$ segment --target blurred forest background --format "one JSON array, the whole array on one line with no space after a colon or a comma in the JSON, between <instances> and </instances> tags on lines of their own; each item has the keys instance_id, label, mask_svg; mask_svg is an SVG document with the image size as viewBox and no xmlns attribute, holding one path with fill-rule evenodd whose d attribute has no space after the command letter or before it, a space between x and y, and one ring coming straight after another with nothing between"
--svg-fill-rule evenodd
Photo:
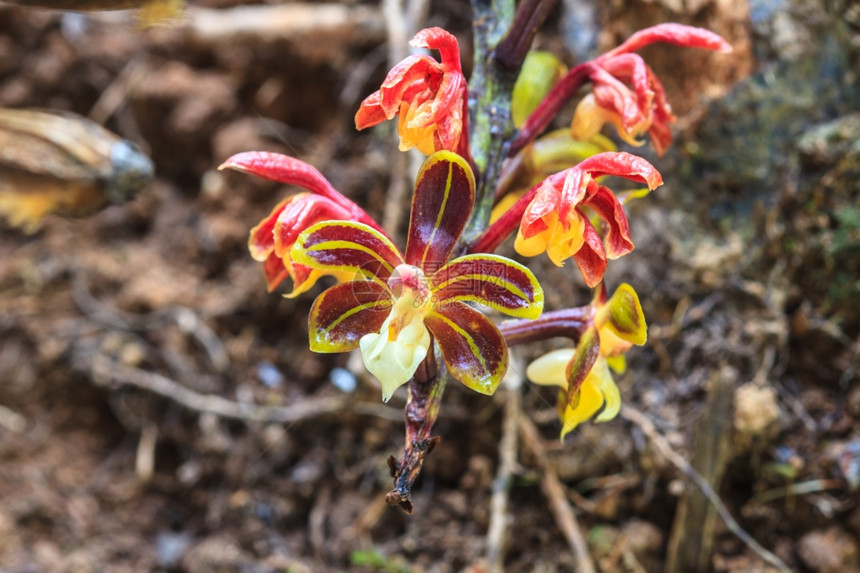
<instances>
[{"instance_id":1,"label":"blurred forest background","mask_svg":"<svg viewBox=\"0 0 860 573\"><path fill-rule=\"evenodd\" d=\"M378 387L348 355L315 355L307 349L306 319L313 295L291 300L266 292L261 269L246 253L247 232L289 191L274 184L214 169L232 153L266 149L297 156L319 168L339 189L403 234L403 210L385 206L404 176L390 125L358 134L351 119L360 101L376 88L415 28L442 25L460 38L467 76L470 66L470 4L464 0L413 2L405 20L384 12L399 3L352 0L239 6L241 0L196 0L176 19L144 29L133 12L65 13L0 4L0 107L57 109L82 114L141 147L154 161L155 177L134 200L84 219L49 217L35 234L0 229L0 569L3 573L118 571L246 572L269 571L567 571L584 558L574 542L579 531L597 571L774 571L717 517L698 485L685 478L683 459L692 462L745 531L794 570L826 573L860 571L860 184L860 5L849 0L563 0L536 41L574 64L614 46L635 30L667 20L707 27L723 35L736 49L729 56L655 45L642 53L664 82L678 119L674 148L662 159L640 149L662 172L667 185L629 209L636 252L610 267L609 285L630 282L640 293L649 323L649 344L628 354L629 369L619 382L627 410L610 424L585 424L559 444L554 392L528 385L487 398L449 384L436 430L443 440L428 458L410 517L383 503L391 483L385 459L402 451L404 393L382 405ZM548 308L587 303L590 295L570 268L556 269L539 260ZM498 475L512 484L506 507L498 502ZM528 348L515 355L514 372L541 350Z\"/></svg>"}]
</instances>

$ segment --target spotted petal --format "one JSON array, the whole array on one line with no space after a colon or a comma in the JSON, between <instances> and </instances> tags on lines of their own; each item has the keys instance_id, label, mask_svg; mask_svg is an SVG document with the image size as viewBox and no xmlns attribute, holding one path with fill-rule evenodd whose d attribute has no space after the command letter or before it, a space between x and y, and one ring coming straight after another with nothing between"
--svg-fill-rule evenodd
<instances>
[{"instance_id":1,"label":"spotted petal","mask_svg":"<svg viewBox=\"0 0 860 573\"><path fill-rule=\"evenodd\" d=\"M471 389L483 394L493 395L507 369L508 361L507 345L497 327L484 315L461 302L449 301L434 308L425 319L425 324L435 337L438 343L447 367L453 377Z\"/></svg>"},{"instance_id":2,"label":"spotted petal","mask_svg":"<svg viewBox=\"0 0 860 573\"><path fill-rule=\"evenodd\" d=\"M473 207L475 192L475 180L468 163L457 154L447 151L439 151L428 157L417 176L408 235L405 258L409 264L420 267L426 272L435 271L449 259L464 228Z\"/></svg>"},{"instance_id":3,"label":"spotted petal","mask_svg":"<svg viewBox=\"0 0 860 573\"><path fill-rule=\"evenodd\" d=\"M433 295L440 305L450 301L469 301L488 306L511 316L534 319L540 315L543 309L544 297L541 286L531 271L519 263L498 255L474 254L458 258L448 264L431 277Z\"/></svg>"},{"instance_id":4,"label":"spotted petal","mask_svg":"<svg viewBox=\"0 0 860 573\"><path fill-rule=\"evenodd\" d=\"M349 351L358 347L360 338L367 334L379 331L383 323L390 313L393 302L391 294L386 287L373 281L362 280L343 283L331 287L318 296L311 309L309 316L309 341L311 351L328 353Z\"/></svg>"},{"instance_id":5,"label":"spotted petal","mask_svg":"<svg viewBox=\"0 0 860 573\"><path fill-rule=\"evenodd\" d=\"M333 272L354 273L356 277L370 278L384 285L393 272L394 268L403 263L400 252L386 236L365 224L348 221L324 221L311 226L300 235L291 251L291 257L294 262L319 270Z\"/></svg>"}]
</instances>

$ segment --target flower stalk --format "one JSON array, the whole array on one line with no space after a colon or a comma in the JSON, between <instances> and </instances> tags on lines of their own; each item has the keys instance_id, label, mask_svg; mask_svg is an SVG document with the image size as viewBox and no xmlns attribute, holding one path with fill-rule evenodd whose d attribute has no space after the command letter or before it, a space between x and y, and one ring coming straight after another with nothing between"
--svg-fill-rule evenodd
<instances>
[{"instance_id":1,"label":"flower stalk","mask_svg":"<svg viewBox=\"0 0 860 573\"><path fill-rule=\"evenodd\" d=\"M512 70L519 70L530 48L535 35L553 8L557 4L557 0L523 0L519 5L512 24L508 33L499 43L496 49L496 58L500 64Z\"/></svg>"},{"instance_id":2,"label":"flower stalk","mask_svg":"<svg viewBox=\"0 0 860 573\"><path fill-rule=\"evenodd\" d=\"M513 2L509 0L473 0L474 69L469 86L469 103L471 131L469 142L476 173L477 184L475 208L463 236L465 242L472 242L486 229L492 209L497 183L503 161L509 154L508 145L513 132L511 117L511 95L519 71L505 66L496 58L495 50L498 43L510 27L514 15Z\"/></svg>"},{"instance_id":3,"label":"flower stalk","mask_svg":"<svg viewBox=\"0 0 860 573\"><path fill-rule=\"evenodd\" d=\"M408 396L405 411L405 443L403 455L399 461L393 456L389 456L388 463L391 476L394 480L394 488L386 494L385 500L390 505L398 505L406 514L411 514L413 510L411 494L414 484L420 473L427 455L431 453L440 440L440 436L432 436L431 432L439 413L442 395L445 387L445 375L440 375L435 353L429 353L408 384Z\"/></svg>"}]
</instances>

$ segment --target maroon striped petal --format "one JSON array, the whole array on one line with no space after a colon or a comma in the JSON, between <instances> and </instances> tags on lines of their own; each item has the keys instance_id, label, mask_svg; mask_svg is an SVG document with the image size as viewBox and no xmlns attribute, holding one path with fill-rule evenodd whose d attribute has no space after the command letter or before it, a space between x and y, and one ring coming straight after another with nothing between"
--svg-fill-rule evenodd
<instances>
[{"instance_id":1,"label":"maroon striped petal","mask_svg":"<svg viewBox=\"0 0 860 573\"><path fill-rule=\"evenodd\" d=\"M431 277L432 296L441 304L451 301L469 301L488 306L511 316L534 319L540 316L543 308L544 296L541 286L531 271L519 263L497 255L475 254L458 258L441 269Z\"/></svg>"},{"instance_id":2,"label":"maroon striped petal","mask_svg":"<svg viewBox=\"0 0 860 573\"><path fill-rule=\"evenodd\" d=\"M386 285L394 269L403 262L400 252L386 236L367 225L350 221L324 221L310 227L299 236L290 252L292 261L322 271L352 272L357 276L369 278Z\"/></svg>"},{"instance_id":3,"label":"maroon striped petal","mask_svg":"<svg viewBox=\"0 0 860 573\"><path fill-rule=\"evenodd\" d=\"M508 368L508 349L503 337L495 325L485 316L462 302L449 301L439 305L429 313L424 322L436 339L447 367L453 377L471 389L483 394L493 395Z\"/></svg>"},{"instance_id":4,"label":"maroon striped petal","mask_svg":"<svg viewBox=\"0 0 860 573\"><path fill-rule=\"evenodd\" d=\"M405 258L408 263L428 272L435 271L448 261L464 228L473 207L475 192L475 180L468 163L457 154L447 151L438 151L427 159L418 174L413 199Z\"/></svg>"},{"instance_id":5,"label":"maroon striped petal","mask_svg":"<svg viewBox=\"0 0 860 573\"><path fill-rule=\"evenodd\" d=\"M391 310L393 299L387 288L373 281L364 280L342 283L329 288L316 298L309 315L309 341L311 351L328 353L343 352L358 348L361 337L369 333L378 332Z\"/></svg>"}]
</instances>

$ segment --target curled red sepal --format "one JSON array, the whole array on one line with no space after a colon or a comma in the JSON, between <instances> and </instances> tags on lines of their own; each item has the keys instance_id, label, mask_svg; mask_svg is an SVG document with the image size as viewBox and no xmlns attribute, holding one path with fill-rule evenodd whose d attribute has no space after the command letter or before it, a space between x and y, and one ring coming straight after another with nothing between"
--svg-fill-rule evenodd
<instances>
[{"instance_id":1,"label":"curled red sepal","mask_svg":"<svg viewBox=\"0 0 860 573\"><path fill-rule=\"evenodd\" d=\"M575 113L571 128L574 138L587 141L608 122L616 126L620 137L632 145L641 145L640 136L647 132L658 154L662 154L672 142L672 135L669 124L675 120L660 81L639 55L631 53L648 45L659 42L681 46L728 52L732 50L731 46L717 34L704 29L673 23L667 23L642 30L634 34L621 45L593 60L574 67L550 92L541 104L522 126L510 150L511 155L516 153L536 137L550 122L566 101L574 95L585 80L593 83L592 93L581 100Z\"/></svg>"},{"instance_id":2,"label":"curled red sepal","mask_svg":"<svg viewBox=\"0 0 860 573\"><path fill-rule=\"evenodd\" d=\"M567 258L573 257L579 268L587 285L593 287L602 280L607 260L618 258L632 251L634 247L627 218L620 201L610 189L597 183L596 178L605 175L613 175L644 183L652 190L663 183L658 171L644 159L625 152L604 152L591 157L572 168L548 177L528 194L529 202L523 211L515 248L523 256L533 256L546 251L552 261L560 267ZM586 206L604 222L606 230L602 235L595 229L587 213L583 211Z\"/></svg>"},{"instance_id":3,"label":"curled red sepal","mask_svg":"<svg viewBox=\"0 0 860 573\"><path fill-rule=\"evenodd\" d=\"M359 207L336 190L326 178L315 168L298 159L280 154L267 152L244 152L230 157L218 169L232 169L282 183L299 186L309 191L294 195L280 202L250 233L248 245L250 253L255 260L262 262L267 285L270 292L289 276L293 282L293 289L288 296L293 297L309 289L323 273L292 260L290 253L293 245L300 234L315 223L326 220L355 220L379 228L378 224Z\"/></svg>"},{"instance_id":4,"label":"curled red sepal","mask_svg":"<svg viewBox=\"0 0 860 573\"><path fill-rule=\"evenodd\" d=\"M356 129L361 130L399 115L398 132L400 139L400 149L404 151L416 147L423 153L429 155L438 150L456 151L462 155L467 155L466 79L462 73L458 43L455 37L441 28L430 28L419 31L410 43L414 47L438 50L441 62L425 55L411 55L393 67L378 90L363 100L355 117Z\"/></svg>"},{"instance_id":5,"label":"curled red sepal","mask_svg":"<svg viewBox=\"0 0 860 573\"><path fill-rule=\"evenodd\" d=\"M263 263L263 269L269 293L289 276L293 282L293 290L288 296L293 297L309 289L321 274L312 272L310 268L293 262L290 256L290 250L301 232L310 226L320 221L334 219L350 219L352 214L326 197L306 193L299 193L281 202L256 226L250 232L248 246L252 258Z\"/></svg>"},{"instance_id":6,"label":"curled red sepal","mask_svg":"<svg viewBox=\"0 0 860 573\"><path fill-rule=\"evenodd\" d=\"M605 56L634 52L648 45L655 43L667 43L687 47L699 48L727 53L732 51L732 47L721 36L704 28L694 27L676 23L663 23L635 32L624 42L609 52Z\"/></svg>"},{"instance_id":7,"label":"curled red sepal","mask_svg":"<svg viewBox=\"0 0 860 573\"><path fill-rule=\"evenodd\" d=\"M662 42L685 47L701 48L723 52L731 52L731 46L717 34L704 29L673 23L667 23L645 29L634 34L620 46L596 58L588 68L588 75L593 84L592 94L583 99L577 108L571 128L576 139L589 139L607 121L615 125L621 138L633 145L641 145L637 138L647 132L656 151L662 155L671 143L672 134L668 124L675 121L661 82L641 57L633 52L653 43Z\"/></svg>"},{"instance_id":8,"label":"curled red sepal","mask_svg":"<svg viewBox=\"0 0 860 573\"><path fill-rule=\"evenodd\" d=\"M346 221L322 221L303 231L291 249L291 261L317 271L351 274L356 280L330 288L317 298L309 319L311 349L320 352L342 352L359 346L366 368L381 381L384 400L414 375L435 337L452 376L471 388L482 393L493 393L507 368L507 350L502 336L490 320L465 302L493 308L512 316L535 319L543 308L543 293L532 272L516 262L494 255L469 255L448 261L469 215L474 197L474 180L467 162L457 155L443 150L428 158L417 179L406 254L402 254L383 233L361 223Z\"/></svg>"}]
</instances>

